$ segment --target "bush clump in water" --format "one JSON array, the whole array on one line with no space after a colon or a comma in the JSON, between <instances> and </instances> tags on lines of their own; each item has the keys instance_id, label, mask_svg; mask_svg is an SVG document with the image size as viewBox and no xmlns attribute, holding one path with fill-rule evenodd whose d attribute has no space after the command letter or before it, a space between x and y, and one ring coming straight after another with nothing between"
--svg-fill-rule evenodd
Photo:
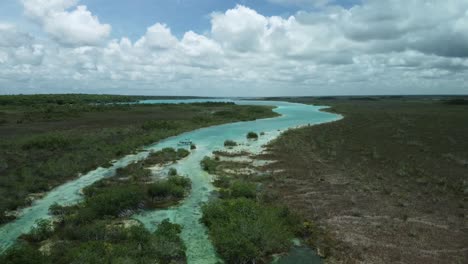
<instances>
[{"instance_id":1,"label":"bush clump in water","mask_svg":"<svg viewBox=\"0 0 468 264\"><path fill-rule=\"evenodd\" d=\"M150 197L151 197L152 201L159 200L169 199L174 197L175 198L183 198L191 186L191 182L188 178L181 176L175 175L171 175L173 176L169 176L167 180L160 181L150 185L147 192Z\"/></svg>"},{"instance_id":2,"label":"bush clump in water","mask_svg":"<svg viewBox=\"0 0 468 264\"><path fill-rule=\"evenodd\" d=\"M238 145L235 141L231 140L228 140L224 141L224 146L227 147L234 147Z\"/></svg>"},{"instance_id":3,"label":"bush clump in water","mask_svg":"<svg viewBox=\"0 0 468 264\"><path fill-rule=\"evenodd\" d=\"M248 132L247 135L247 139L257 140L258 138L258 134L254 132Z\"/></svg>"},{"instance_id":4,"label":"bush clump in water","mask_svg":"<svg viewBox=\"0 0 468 264\"><path fill-rule=\"evenodd\" d=\"M201 165L203 169L204 170L211 174L215 173L218 165L217 161L207 156L205 156L201 162Z\"/></svg>"}]
</instances>

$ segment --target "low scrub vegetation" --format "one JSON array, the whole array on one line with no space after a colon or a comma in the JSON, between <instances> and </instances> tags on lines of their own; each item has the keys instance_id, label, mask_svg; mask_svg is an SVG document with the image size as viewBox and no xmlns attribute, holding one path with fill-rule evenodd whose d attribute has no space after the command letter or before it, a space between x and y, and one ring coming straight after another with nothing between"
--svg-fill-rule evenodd
<instances>
[{"instance_id":1,"label":"low scrub vegetation","mask_svg":"<svg viewBox=\"0 0 468 264\"><path fill-rule=\"evenodd\" d=\"M248 132L246 138L247 136L247 139L255 140L258 139L258 134L254 132Z\"/></svg>"},{"instance_id":2,"label":"low scrub vegetation","mask_svg":"<svg viewBox=\"0 0 468 264\"><path fill-rule=\"evenodd\" d=\"M460 99L453 99L447 100L446 99L445 104L452 105L468 105L468 99L464 99L458 98Z\"/></svg>"},{"instance_id":3,"label":"low scrub vegetation","mask_svg":"<svg viewBox=\"0 0 468 264\"><path fill-rule=\"evenodd\" d=\"M51 206L50 212L56 219L53 223L48 220L40 220L31 232L21 237L21 242L10 249L0 258L1 264L20 263L119 263L149 263L153 262L162 263L185 263L185 247L179 235L183 227L171 223L166 220L160 223L156 231L151 233L135 220L127 218L139 210L166 207L179 201L190 191L191 183L188 178L178 175L174 169L166 179L156 181L152 181L147 166L153 165L157 162L162 163L179 159L188 155L186 150L181 151L167 148L150 154L146 160L130 164L126 167L118 170L115 176L101 180L83 189L84 201L74 206L61 206L57 204ZM42 250L44 244L48 244L47 251Z\"/></svg>"},{"instance_id":4,"label":"low scrub vegetation","mask_svg":"<svg viewBox=\"0 0 468 264\"><path fill-rule=\"evenodd\" d=\"M178 105L153 105L121 104L150 98L141 97L86 95L16 95L14 96L0 96L0 139L0 175L0 197L0 224L14 220L14 210L27 205L43 193L65 182L100 166L109 166L109 161L131 153L140 147L183 132L206 126L255 118L275 116L270 107L263 107L239 106L227 103L190 104ZM165 160L175 155L180 156L187 155L187 150L179 150L156 157L150 157L156 160ZM215 115L221 111L229 111L233 115Z\"/></svg>"},{"instance_id":5,"label":"low scrub vegetation","mask_svg":"<svg viewBox=\"0 0 468 264\"><path fill-rule=\"evenodd\" d=\"M203 207L203 213L202 222L208 227L210 236L218 252L227 263L268 263L268 259L272 254L287 251L291 245L291 241L294 236L292 230L291 225L288 221L288 213L282 209L259 204L254 200L243 198L236 198L211 202Z\"/></svg>"},{"instance_id":6,"label":"low scrub vegetation","mask_svg":"<svg viewBox=\"0 0 468 264\"><path fill-rule=\"evenodd\" d=\"M159 151L152 153L144 160L130 164L123 168L118 169L115 176L110 178L101 180L89 186L84 189L86 207L83 212L84 218L92 219L104 216L116 216L131 213L136 210L147 208L163 207L177 202L181 199L189 192L191 185L190 179L177 175L177 170L171 168L166 179L154 181L150 178L151 173L148 167L157 164L163 164L167 162L173 162L187 156L189 152L184 149L175 150L171 148L166 148ZM105 207L107 203L113 203L106 208L99 209L100 206Z\"/></svg>"},{"instance_id":7,"label":"low scrub vegetation","mask_svg":"<svg viewBox=\"0 0 468 264\"><path fill-rule=\"evenodd\" d=\"M130 227L126 227L122 224L107 220L102 220L82 225L69 226L66 222L56 226L53 235L44 240L35 243L25 242L19 243L0 256L0 263L5 264L57 264L80 263L161 263L167 264L172 263L186 263L185 246L180 237L181 226L171 223L166 220L159 224L155 232L151 233L140 224L136 224ZM47 244L47 248L40 247L41 244Z\"/></svg>"},{"instance_id":8,"label":"low scrub vegetation","mask_svg":"<svg viewBox=\"0 0 468 264\"><path fill-rule=\"evenodd\" d=\"M233 147L237 146L237 143L235 141L231 140L227 140L225 141L224 142L224 146L227 147Z\"/></svg>"},{"instance_id":9,"label":"low scrub vegetation","mask_svg":"<svg viewBox=\"0 0 468 264\"><path fill-rule=\"evenodd\" d=\"M216 173L214 184L218 188L219 198L204 205L202 209L203 214L202 221L208 228L210 237L217 251L226 263L269 263L273 254L289 251L292 239L298 232L300 225L299 218L291 213L286 209L276 204L264 202L255 182L238 179L224 174L217 168L220 166L233 165L228 162L205 157L202 163L203 168L210 173Z\"/></svg>"},{"instance_id":10,"label":"low scrub vegetation","mask_svg":"<svg viewBox=\"0 0 468 264\"><path fill-rule=\"evenodd\" d=\"M218 162L214 159L210 157L206 156L202 159L201 164L202 168L209 173L213 173L216 172L217 166L218 166Z\"/></svg>"}]
</instances>

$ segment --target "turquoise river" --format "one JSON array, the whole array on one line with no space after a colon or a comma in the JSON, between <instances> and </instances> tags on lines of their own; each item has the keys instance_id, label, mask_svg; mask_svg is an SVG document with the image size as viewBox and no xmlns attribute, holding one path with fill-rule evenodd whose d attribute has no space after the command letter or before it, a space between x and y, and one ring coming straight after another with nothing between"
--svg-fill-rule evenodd
<instances>
[{"instance_id":1,"label":"turquoise river","mask_svg":"<svg viewBox=\"0 0 468 264\"><path fill-rule=\"evenodd\" d=\"M248 101L236 100L235 103L241 105L270 105L277 107L273 110L282 116L252 121L231 123L199 129L166 139L146 147L136 154L128 155L114 162L110 168L98 168L83 175L50 191L45 197L34 202L33 206L23 209L16 220L0 227L0 253L12 245L21 234L28 232L38 219L51 218L47 211L52 204L73 204L81 200L80 190L100 179L114 175L116 169L138 160L144 159L150 151L158 150L167 147L177 147L178 142L187 138L193 141L197 147L188 157L172 165L183 175L190 177L192 184L191 194L179 205L164 210L146 211L132 217L140 221L149 229L153 231L157 223L167 218L183 226L182 238L186 242L188 263L213 264L219 261L214 249L208 237L205 227L200 223L201 211L201 205L209 199L214 188L211 183L211 177L201 169L200 162L203 157L211 154L214 150L223 149L223 143L227 139L243 142L250 152L257 153L261 151L264 144L278 136L282 131L300 126L318 124L338 120L342 116L320 111L323 107L275 101ZM140 103L185 103L197 102L201 100L148 100ZM246 135L249 131L262 132L266 134L260 137L258 141L247 142Z\"/></svg>"}]
</instances>

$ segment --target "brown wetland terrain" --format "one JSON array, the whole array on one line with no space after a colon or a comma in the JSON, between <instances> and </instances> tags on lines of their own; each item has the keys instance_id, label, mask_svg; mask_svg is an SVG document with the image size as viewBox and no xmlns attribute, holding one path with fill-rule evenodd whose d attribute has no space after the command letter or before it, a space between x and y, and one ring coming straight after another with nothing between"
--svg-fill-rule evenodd
<instances>
[{"instance_id":1,"label":"brown wetland terrain","mask_svg":"<svg viewBox=\"0 0 468 264\"><path fill-rule=\"evenodd\" d=\"M464 100L443 101L417 98L378 99L374 98L297 98L288 100L331 106L327 111L341 114L345 118L336 122L290 130L268 145L267 150L260 158L278 161L268 165L264 169L277 172L265 184L267 192L274 193L289 207L313 222L316 230L309 241L329 263L466 263L468 256L467 201L468 175L468 106Z\"/></svg>"}]
</instances>

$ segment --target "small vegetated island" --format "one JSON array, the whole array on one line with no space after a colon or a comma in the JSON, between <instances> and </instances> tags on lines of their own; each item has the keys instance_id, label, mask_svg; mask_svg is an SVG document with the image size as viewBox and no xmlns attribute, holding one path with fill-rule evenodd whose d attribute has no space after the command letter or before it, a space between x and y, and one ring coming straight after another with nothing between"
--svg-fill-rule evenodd
<instances>
[{"instance_id":1,"label":"small vegetated island","mask_svg":"<svg viewBox=\"0 0 468 264\"><path fill-rule=\"evenodd\" d=\"M237 142L236 142L232 140L227 140L224 142L224 146L229 148L230 147L234 147L238 145Z\"/></svg>"},{"instance_id":2,"label":"small vegetated island","mask_svg":"<svg viewBox=\"0 0 468 264\"><path fill-rule=\"evenodd\" d=\"M131 153L140 147L189 130L218 124L276 116L271 107L257 106L241 106L230 103L212 103L145 105L133 103L143 99L153 99L146 97L91 95L22 95L18 96L0 96L0 196L0 224L14 220L16 211L37 199L53 188L99 166L108 166L110 161ZM54 205L49 209L53 219L40 221L31 232L22 236L16 244L0 256L0 263L154 263L185 263L185 247L179 235L183 227L166 221L161 222L155 233L148 232L138 221L129 218L137 211L166 207L176 204L190 192L190 179L171 168L164 179L154 179L148 167L174 162L190 154L196 148L194 144L183 149L168 148L150 154L146 159L119 169L114 176L101 180L82 190L84 198L82 202L71 206Z\"/></svg>"},{"instance_id":3,"label":"small vegetated island","mask_svg":"<svg viewBox=\"0 0 468 264\"><path fill-rule=\"evenodd\" d=\"M251 132L253 131L249 132L248 131L246 138L247 136L247 139L255 140L258 139L258 134L255 132Z\"/></svg>"}]
</instances>

